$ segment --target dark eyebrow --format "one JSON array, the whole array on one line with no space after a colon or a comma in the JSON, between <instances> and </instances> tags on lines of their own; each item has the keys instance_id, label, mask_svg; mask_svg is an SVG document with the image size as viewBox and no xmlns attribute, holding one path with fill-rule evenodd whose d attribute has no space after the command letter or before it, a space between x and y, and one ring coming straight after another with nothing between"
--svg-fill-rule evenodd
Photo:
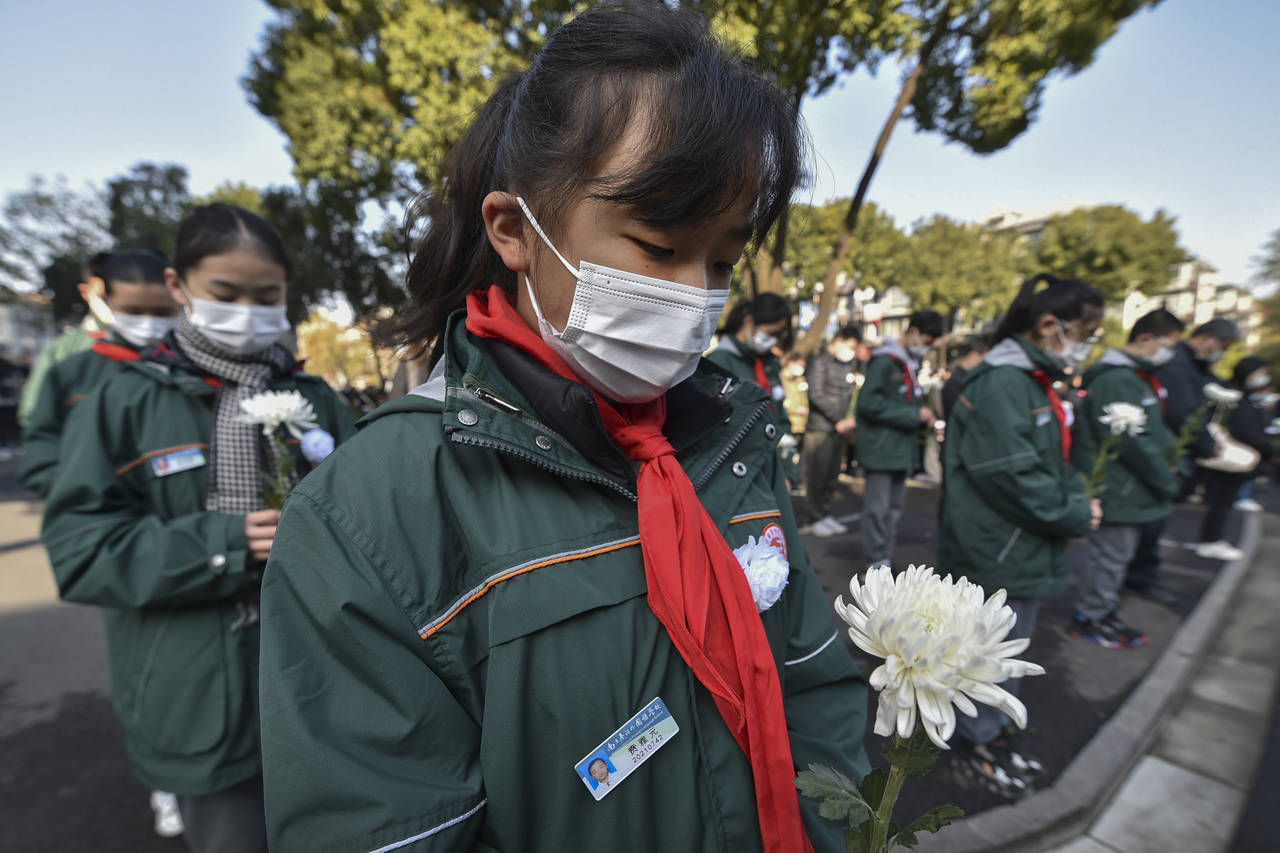
<instances>
[{"instance_id":1,"label":"dark eyebrow","mask_svg":"<svg viewBox=\"0 0 1280 853\"><path fill-rule=\"evenodd\" d=\"M728 237L745 241L750 239L755 232L754 226L750 224L745 225L733 228L728 232Z\"/></svg>"},{"instance_id":2,"label":"dark eyebrow","mask_svg":"<svg viewBox=\"0 0 1280 853\"><path fill-rule=\"evenodd\" d=\"M284 284L276 282L255 286L235 283L217 279L211 279L210 284L238 291L248 291L257 292L275 289L281 289Z\"/></svg>"}]
</instances>

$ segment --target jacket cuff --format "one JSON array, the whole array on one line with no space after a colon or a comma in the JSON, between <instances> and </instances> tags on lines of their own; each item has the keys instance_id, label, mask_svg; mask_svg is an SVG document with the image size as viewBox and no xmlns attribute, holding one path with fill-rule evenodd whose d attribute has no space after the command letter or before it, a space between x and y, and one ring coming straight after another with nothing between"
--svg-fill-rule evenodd
<instances>
[{"instance_id":1,"label":"jacket cuff","mask_svg":"<svg viewBox=\"0 0 1280 853\"><path fill-rule=\"evenodd\" d=\"M243 515L222 513L214 513L220 523L214 525L210 542L210 550L207 560L207 566L215 575L234 574L241 574L245 572L248 553L248 546Z\"/></svg>"}]
</instances>

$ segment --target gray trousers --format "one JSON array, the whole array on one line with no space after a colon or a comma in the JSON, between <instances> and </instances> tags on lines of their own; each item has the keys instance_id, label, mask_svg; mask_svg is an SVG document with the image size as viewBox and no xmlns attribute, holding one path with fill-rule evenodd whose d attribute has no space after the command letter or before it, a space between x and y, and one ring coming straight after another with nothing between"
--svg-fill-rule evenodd
<instances>
[{"instance_id":1,"label":"gray trousers","mask_svg":"<svg viewBox=\"0 0 1280 853\"><path fill-rule=\"evenodd\" d=\"M843 459L846 443L843 437L836 433L807 432L804 436L803 449L807 503L812 519L816 521L829 515L832 496Z\"/></svg>"},{"instance_id":2,"label":"gray trousers","mask_svg":"<svg viewBox=\"0 0 1280 853\"><path fill-rule=\"evenodd\" d=\"M184 824L184 840L192 853L267 853L263 785L263 777L257 776L224 791L200 796L178 795L179 808Z\"/></svg>"},{"instance_id":3,"label":"gray trousers","mask_svg":"<svg viewBox=\"0 0 1280 853\"><path fill-rule=\"evenodd\" d=\"M906 471L868 471L865 477L864 504L861 519L861 530L864 564L869 566L881 563L890 563L896 540L898 522L905 502L905 485Z\"/></svg>"},{"instance_id":4,"label":"gray trousers","mask_svg":"<svg viewBox=\"0 0 1280 853\"><path fill-rule=\"evenodd\" d=\"M1075 602L1075 610L1080 616L1090 619L1101 620L1115 610L1118 604L1119 589L1124 580L1127 566L1136 552L1141 530L1140 525L1105 525L1089 533L1087 560L1081 574Z\"/></svg>"},{"instance_id":5,"label":"gray trousers","mask_svg":"<svg viewBox=\"0 0 1280 853\"><path fill-rule=\"evenodd\" d=\"M978 715L972 718L957 712L956 734L973 744L987 744L998 738L1005 727L1012 724L1012 720L1002 711L975 701ZM1010 598L1005 602L1017 614L1017 620L1006 639L1010 640L1030 637L1034 628L1039 607L1039 598ZM1013 678L1001 683L1002 688L1016 697L1019 692L1021 679Z\"/></svg>"}]
</instances>

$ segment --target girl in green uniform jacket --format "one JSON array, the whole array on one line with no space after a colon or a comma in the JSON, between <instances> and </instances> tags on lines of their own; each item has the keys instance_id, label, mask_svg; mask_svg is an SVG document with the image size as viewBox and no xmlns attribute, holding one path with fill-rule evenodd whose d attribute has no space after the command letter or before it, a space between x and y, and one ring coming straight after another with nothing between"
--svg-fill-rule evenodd
<instances>
[{"instance_id":1,"label":"girl in green uniform jacket","mask_svg":"<svg viewBox=\"0 0 1280 853\"><path fill-rule=\"evenodd\" d=\"M306 375L278 340L288 329L284 305L289 264L278 236L264 220L239 208L216 203L196 210L180 225L173 265L164 272L171 294L185 308L174 331L73 409L62 438L60 463L47 502L42 534L64 600L104 607L115 710L124 732L133 774L148 787L177 793L185 827L184 840L195 853L242 853L266 850L261 787L257 689L259 586L263 564L272 547L279 511L265 508L262 468L276 450L259 425L243 421L241 402L265 390L299 392L313 406L317 427L339 441L354 431L351 415L336 394L317 378ZM310 448L326 441L318 431L287 447L302 474L320 456Z\"/></svg>"},{"instance_id":2,"label":"girl in green uniform jacket","mask_svg":"<svg viewBox=\"0 0 1280 853\"><path fill-rule=\"evenodd\" d=\"M994 334L992 347L981 364L969 374L948 424L944 453L945 486L938 560L943 570L982 585L989 594L1003 587L1018 618L1009 639L1031 636L1040 597L1065 586L1067 541L1097 526L1101 505L1084 497L1082 482L1070 465L1070 416L1051 385L1069 370L1077 370L1087 356L1102 315L1102 296L1087 283L1041 275L1025 283ZM977 718L959 717L955 744L962 767L994 792L1014 799L1028 789L1028 778L1041 769L1038 762L1019 753L1001 732L1010 722L1000 711L979 705ZM1016 696L1017 680L1002 685Z\"/></svg>"},{"instance_id":3,"label":"girl in green uniform jacket","mask_svg":"<svg viewBox=\"0 0 1280 853\"><path fill-rule=\"evenodd\" d=\"M23 456L18 473L19 483L42 497L46 496L57 469L62 431L72 407L103 385L119 371L122 363L137 360L140 351L152 347L176 325L179 307L164 285L165 258L157 253L143 250L127 250L107 254L99 259L103 292L101 305L105 305L111 321L106 337L93 343L90 349L67 357L51 365L39 380L41 386L23 426Z\"/></svg>"},{"instance_id":4,"label":"girl in green uniform jacket","mask_svg":"<svg viewBox=\"0 0 1280 853\"><path fill-rule=\"evenodd\" d=\"M781 295L763 292L751 300L739 303L729 314L721 331L718 346L706 357L711 363L741 380L755 383L771 396L769 417L780 432L779 453L787 483L794 483L798 477L797 450L798 443L791 432L791 423L785 407L785 392L781 379L781 361L775 353L776 348L788 346L792 331L791 305Z\"/></svg>"},{"instance_id":5,"label":"girl in green uniform jacket","mask_svg":"<svg viewBox=\"0 0 1280 853\"><path fill-rule=\"evenodd\" d=\"M588 10L551 35L529 71L503 82L461 141L410 272L411 303L393 328L401 345L431 346L430 381L366 419L362 432L293 492L263 585L262 719L268 824L273 851L794 851L843 851L842 829L796 795L794 775L813 761L863 775L867 686L834 629L832 611L800 544L776 454L778 435L764 390L699 362L727 298L732 266L785 207L800 171L798 119L784 98L712 40L702 21L657 3Z\"/></svg>"}]
</instances>

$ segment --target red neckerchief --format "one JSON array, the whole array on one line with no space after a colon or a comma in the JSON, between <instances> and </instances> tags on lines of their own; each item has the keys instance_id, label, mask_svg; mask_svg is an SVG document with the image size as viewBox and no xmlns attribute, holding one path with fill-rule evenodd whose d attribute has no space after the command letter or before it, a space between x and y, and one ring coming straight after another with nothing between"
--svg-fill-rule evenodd
<instances>
[{"instance_id":1,"label":"red neckerchief","mask_svg":"<svg viewBox=\"0 0 1280 853\"><path fill-rule=\"evenodd\" d=\"M104 340L96 343L91 347L92 351L113 361L119 362L136 361L141 357L139 352L129 347Z\"/></svg>"},{"instance_id":2,"label":"red neckerchief","mask_svg":"<svg viewBox=\"0 0 1280 853\"><path fill-rule=\"evenodd\" d=\"M1166 411L1168 392L1160 381L1152 374L1147 371L1140 369L1136 369L1136 374L1150 385L1157 397L1161 406L1162 412Z\"/></svg>"},{"instance_id":3,"label":"red neckerchief","mask_svg":"<svg viewBox=\"0 0 1280 853\"><path fill-rule=\"evenodd\" d=\"M633 460L641 463L637 481L639 530L650 608L697 679L711 694L726 725L750 761L764 851L768 853L812 852L801 818L779 676L746 576L736 556L706 511L662 430L666 415L665 396L647 403L612 405L597 394L595 400L611 440ZM501 340L523 351L561 378L581 382L563 360L518 316L501 287L495 286L468 295L466 327L475 336Z\"/></svg>"},{"instance_id":4,"label":"red neckerchief","mask_svg":"<svg viewBox=\"0 0 1280 853\"><path fill-rule=\"evenodd\" d=\"M773 412L772 393L772 389L764 369L762 357L756 355L754 358L754 372L756 381L766 392L770 394L769 410Z\"/></svg>"},{"instance_id":5,"label":"red neckerchief","mask_svg":"<svg viewBox=\"0 0 1280 853\"><path fill-rule=\"evenodd\" d=\"M1038 383L1048 397L1059 426L1060 434L1060 440L1064 461L1069 461L1071 446L1071 436L1062 402L1052 386L1052 381L1046 372L1042 370L1036 370L1031 373L1032 378Z\"/></svg>"},{"instance_id":6,"label":"red neckerchief","mask_svg":"<svg viewBox=\"0 0 1280 853\"><path fill-rule=\"evenodd\" d=\"M905 384L906 398L908 402L914 402L914 382L912 376L912 372L904 362L896 356L888 354L889 358L902 369L905 379Z\"/></svg>"}]
</instances>

